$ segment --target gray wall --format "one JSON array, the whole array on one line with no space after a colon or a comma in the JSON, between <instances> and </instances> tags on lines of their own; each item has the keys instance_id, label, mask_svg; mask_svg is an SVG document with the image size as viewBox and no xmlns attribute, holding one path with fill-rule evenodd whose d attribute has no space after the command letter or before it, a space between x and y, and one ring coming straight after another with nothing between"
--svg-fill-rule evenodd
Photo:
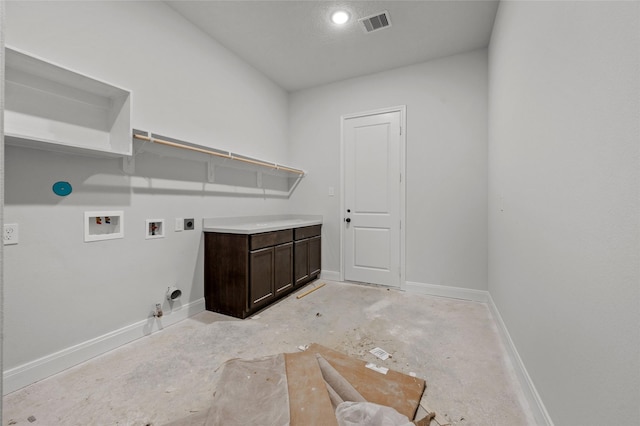
<instances>
[{"instance_id":1,"label":"gray wall","mask_svg":"<svg viewBox=\"0 0 640 426\"><path fill-rule=\"evenodd\" d=\"M640 115L640 25L639 2L501 2L489 51L489 289L520 355L553 421L559 425L638 424L640 393L640 297L639 155Z\"/></svg>"},{"instance_id":2,"label":"gray wall","mask_svg":"<svg viewBox=\"0 0 640 426\"><path fill-rule=\"evenodd\" d=\"M193 233L172 231L174 217L201 217L290 212L324 214L323 268L327 273L339 271L339 118L343 114L406 103L408 112L407 145L407 279L415 282L486 290L486 156L487 50L483 50L288 95L160 2L11 2L7 4L7 41L9 45L133 91L133 127L299 167L309 171L291 200L224 196L207 190L204 164L146 154L137 156L135 176L122 174L119 161L13 147L7 149L7 185L5 213L8 221L20 223L20 244L6 249L6 281L5 368L9 370L51 359L53 354L144 322L155 302L161 301L167 286L176 284L183 289L182 306L203 298L203 247L199 225ZM125 210L125 239L94 243L83 243L82 224L84 210ZM166 239L144 240L144 220L163 217L168 230ZM66 179L75 187L71 197L61 198L51 194L51 184ZM152 322L132 331L140 336L158 327ZM326 197L329 185L336 189L336 197Z\"/></svg>"},{"instance_id":3,"label":"gray wall","mask_svg":"<svg viewBox=\"0 0 640 426\"><path fill-rule=\"evenodd\" d=\"M407 204L406 279L412 283L479 290L488 289L550 414L556 424L637 423L640 382L639 295L640 268L638 135L639 3L503 2L500 7L488 56L483 50L288 94L158 2L7 2L6 43L133 91L133 127L297 166L310 172L290 200L219 195L206 190L206 171L200 163L151 155L140 155L134 177L124 176L117 161L9 147L6 152L5 222L20 223L20 244L4 248L5 305L4 360L9 369L142 321L170 284L182 286L184 305L202 299L202 233L171 232L173 218L258 214L289 211L324 215L323 269L338 273L340 253L340 115L407 104ZM87 244L82 242L82 215L85 210L124 209L127 223L126 239ZM144 219L165 218L170 229L165 240L143 240ZM61 199L50 192L52 182L68 179L74 186L73 196ZM335 187L335 197L328 197L328 187Z\"/></svg>"},{"instance_id":4,"label":"gray wall","mask_svg":"<svg viewBox=\"0 0 640 426\"><path fill-rule=\"evenodd\" d=\"M7 146L6 169L5 220L20 225L20 244L5 247L5 369L11 369L146 320L155 303L162 302L168 285L179 285L184 294L174 310L203 298L203 247L201 225L202 217L284 212L287 200L219 195L207 190L205 163L148 154L138 155L134 177L123 174L119 160L94 158ZM161 2L7 2L6 44L133 91L133 127L287 164L287 93L199 31ZM83 243L83 213L88 210L125 210L125 239ZM165 239L145 240L145 220L149 218L164 218L168 231ZM174 218L195 217L197 226L194 232L173 232ZM75 191L65 199L52 194L51 185L58 180L70 181ZM133 332L139 337L158 328L158 323L151 321ZM165 325L173 313L165 301Z\"/></svg>"},{"instance_id":5,"label":"gray wall","mask_svg":"<svg viewBox=\"0 0 640 426\"><path fill-rule=\"evenodd\" d=\"M407 106L406 243L406 280L415 283L486 290L487 159L487 50L480 50L416 65L296 92L290 96L290 161L315 172L305 178L291 200L294 210L324 214L323 269L338 272L340 265L340 231L343 215L340 211L340 119L342 115L401 105ZM335 187L335 197L328 196L328 187Z\"/></svg>"},{"instance_id":6,"label":"gray wall","mask_svg":"<svg viewBox=\"0 0 640 426\"><path fill-rule=\"evenodd\" d=\"M4 219L4 178L5 174L4 169L4 120L0 120L0 229L3 229ZM0 244L0 331L3 330L4 324L4 257L4 246ZM4 116L4 54L0 60L0 115ZM0 2L0 49L4 49L4 35L5 13L5 6L4 2ZM2 352L3 343L3 339L0 337L0 371L3 371L3 356ZM2 380L0 380L0 395L4 395L2 391L3 385ZM0 400L0 418L2 411L2 400Z\"/></svg>"}]
</instances>

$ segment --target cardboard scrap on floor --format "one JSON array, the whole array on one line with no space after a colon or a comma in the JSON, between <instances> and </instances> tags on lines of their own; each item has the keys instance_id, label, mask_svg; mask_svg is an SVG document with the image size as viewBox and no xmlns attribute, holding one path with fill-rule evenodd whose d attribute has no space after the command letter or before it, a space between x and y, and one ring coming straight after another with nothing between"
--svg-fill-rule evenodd
<instances>
[{"instance_id":1,"label":"cardboard scrap on floor","mask_svg":"<svg viewBox=\"0 0 640 426\"><path fill-rule=\"evenodd\" d=\"M336 407L342 401L353 401L371 407L371 403L390 408L412 420L418 409L426 384L424 380L391 370L383 374L365 367L366 362L358 360L320 345L313 344L304 352L281 354L254 360L233 359L226 363L220 377L209 413L204 424L208 426L219 425L227 426L257 424L320 426L337 426ZM421 421L420 425L429 425Z\"/></svg>"},{"instance_id":2,"label":"cardboard scrap on floor","mask_svg":"<svg viewBox=\"0 0 640 426\"><path fill-rule=\"evenodd\" d=\"M393 408L410 419L414 418L426 385L425 381L390 369L385 375L365 367L367 363L317 344L313 344L303 353L312 355L319 354L325 359L363 396L366 401ZM290 354L285 354L286 359Z\"/></svg>"}]
</instances>

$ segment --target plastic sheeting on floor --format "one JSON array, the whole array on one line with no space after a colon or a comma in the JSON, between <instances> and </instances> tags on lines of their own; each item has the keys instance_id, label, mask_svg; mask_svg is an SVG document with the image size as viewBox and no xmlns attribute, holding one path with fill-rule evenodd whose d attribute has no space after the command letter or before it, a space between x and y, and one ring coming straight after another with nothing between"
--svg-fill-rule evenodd
<instances>
[{"instance_id":1,"label":"plastic sheeting on floor","mask_svg":"<svg viewBox=\"0 0 640 426\"><path fill-rule=\"evenodd\" d=\"M424 380L391 370L384 374L365 367L366 363L313 343L305 352L275 355L252 360L233 359L225 362L208 415L186 420L189 425L224 426L256 425L329 426L365 424L379 426L402 426L411 425L426 385Z\"/></svg>"}]
</instances>

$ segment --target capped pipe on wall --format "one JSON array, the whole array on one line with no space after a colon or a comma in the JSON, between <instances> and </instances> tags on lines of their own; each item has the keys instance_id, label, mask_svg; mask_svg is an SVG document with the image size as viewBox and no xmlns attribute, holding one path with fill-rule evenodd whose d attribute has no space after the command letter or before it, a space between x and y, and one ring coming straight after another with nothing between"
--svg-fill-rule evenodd
<instances>
[{"instance_id":1,"label":"capped pipe on wall","mask_svg":"<svg viewBox=\"0 0 640 426\"><path fill-rule=\"evenodd\" d=\"M171 302L176 300L181 297L182 292L181 291L181 290L174 286L169 286L166 295L167 300Z\"/></svg>"}]
</instances>

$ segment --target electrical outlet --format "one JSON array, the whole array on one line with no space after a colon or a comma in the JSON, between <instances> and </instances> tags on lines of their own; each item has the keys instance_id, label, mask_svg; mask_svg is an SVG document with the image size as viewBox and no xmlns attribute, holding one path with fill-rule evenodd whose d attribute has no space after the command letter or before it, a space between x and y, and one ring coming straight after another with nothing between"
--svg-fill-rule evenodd
<instances>
[{"instance_id":1,"label":"electrical outlet","mask_svg":"<svg viewBox=\"0 0 640 426\"><path fill-rule=\"evenodd\" d=\"M174 230L175 232L179 232L184 230L184 219L182 218L176 218L175 221L175 225Z\"/></svg>"},{"instance_id":2,"label":"electrical outlet","mask_svg":"<svg viewBox=\"0 0 640 426\"><path fill-rule=\"evenodd\" d=\"M187 218L189 219L184 219L184 230L194 230L195 220L192 218Z\"/></svg>"},{"instance_id":3,"label":"electrical outlet","mask_svg":"<svg viewBox=\"0 0 640 426\"><path fill-rule=\"evenodd\" d=\"M18 224L4 224L3 241L4 245L18 244L19 240L19 229Z\"/></svg>"}]
</instances>

